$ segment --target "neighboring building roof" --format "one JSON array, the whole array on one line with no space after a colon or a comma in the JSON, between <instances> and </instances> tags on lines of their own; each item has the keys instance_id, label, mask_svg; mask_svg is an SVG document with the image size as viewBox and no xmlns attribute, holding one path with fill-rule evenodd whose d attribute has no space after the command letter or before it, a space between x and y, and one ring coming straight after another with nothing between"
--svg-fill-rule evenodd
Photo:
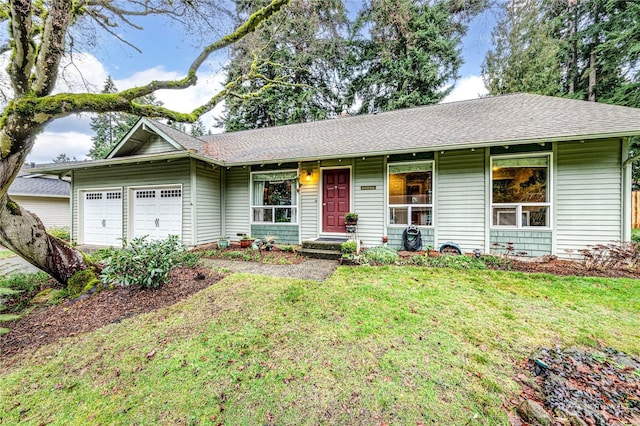
<instances>
[{"instance_id":1,"label":"neighboring building roof","mask_svg":"<svg viewBox=\"0 0 640 426\"><path fill-rule=\"evenodd\" d=\"M300 124L211 135L201 138L209 142L205 155L217 154L217 158L231 164L298 160L345 156L446 149L505 144L599 138L610 136L626 136L640 133L640 109L530 94L514 94L406 109L375 114L354 116Z\"/></svg>"},{"instance_id":2,"label":"neighboring building roof","mask_svg":"<svg viewBox=\"0 0 640 426\"><path fill-rule=\"evenodd\" d=\"M25 173L30 168L23 168L10 187L8 192L10 195L56 197L64 197L68 198L70 195L70 182L61 180L54 176L37 175Z\"/></svg>"}]
</instances>

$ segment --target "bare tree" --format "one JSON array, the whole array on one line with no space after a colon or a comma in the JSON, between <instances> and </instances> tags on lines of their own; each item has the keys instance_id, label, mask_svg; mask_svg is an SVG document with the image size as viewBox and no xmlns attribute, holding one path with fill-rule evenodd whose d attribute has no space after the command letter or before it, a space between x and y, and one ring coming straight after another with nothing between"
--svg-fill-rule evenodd
<instances>
[{"instance_id":1,"label":"bare tree","mask_svg":"<svg viewBox=\"0 0 640 426\"><path fill-rule=\"evenodd\" d=\"M212 94L209 100L189 113L179 113L163 106L139 104L135 100L161 89L180 90L197 84L197 71L212 54L228 47L256 29L260 23L279 11L290 0L273 0L266 6L257 10L234 31L206 43L181 79L166 81L155 81L115 93L55 93L54 89L60 77L61 60L71 57L74 50L75 33L90 24L97 26L126 44L136 48L120 35L119 27L125 26L142 29L132 20L151 15L163 15L179 24L190 25L208 29L200 34L218 34L213 30L212 17L220 13L219 0L9 0L0 2L0 20L6 25L7 33L0 36L0 40L8 42L0 51L11 53L7 72L10 82L10 93L4 93L6 103L0 118L0 243L64 284L73 274L88 267L82 253L49 234L38 217L24 209L9 198L7 192L44 126L55 119L82 112L124 112L143 117L167 118L179 122L193 122L221 101L246 79L252 79L252 75L244 75L226 85L222 91Z\"/></svg>"}]
</instances>

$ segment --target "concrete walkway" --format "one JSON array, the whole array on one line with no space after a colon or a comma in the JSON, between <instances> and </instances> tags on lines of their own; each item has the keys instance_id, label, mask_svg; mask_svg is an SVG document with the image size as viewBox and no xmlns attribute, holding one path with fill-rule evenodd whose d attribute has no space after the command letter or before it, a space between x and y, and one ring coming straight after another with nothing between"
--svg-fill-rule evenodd
<instances>
[{"instance_id":1,"label":"concrete walkway","mask_svg":"<svg viewBox=\"0 0 640 426\"><path fill-rule=\"evenodd\" d=\"M0 259L0 277L4 277L11 274L16 273L33 273L41 271L17 255L9 258Z\"/></svg>"},{"instance_id":2,"label":"concrete walkway","mask_svg":"<svg viewBox=\"0 0 640 426\"><path fill-rule=\"evenodd\" d=\"M224 268L232 272L241 272L278 277L295 278L322 282L329 278L339 265L338 261L334 260L314 259L307 259L298 264L280 265L263 264L256 262L247 262L223 259L213 259L203 258L200 262L203 266L211 268Z\"/></svg>"}]
</instances>

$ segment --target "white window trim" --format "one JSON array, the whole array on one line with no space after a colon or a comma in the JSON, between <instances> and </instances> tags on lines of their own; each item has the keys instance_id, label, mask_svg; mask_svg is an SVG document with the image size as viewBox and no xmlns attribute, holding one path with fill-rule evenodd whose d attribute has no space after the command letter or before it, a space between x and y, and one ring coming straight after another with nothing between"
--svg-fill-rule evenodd
<instances>
[{"instance_id":1,"label":"white window trim","mask_svg":"<svg viewBox=\"0 0 640 426\"><path fill-rule=\"evenodd\" d=\"M404 224L391 223L390 207L403 208L408 207L408 220L411 216L411 207L426 207L431 209L431 225L419 225L420 228L435 228L435 204L434 202L436 198L435 189L435 180L436 176L435 167L435 160L418 160L414 161L394 162L387 162L385 193L385 221L387 227L396 228L405 228L410 225L410 223ZM389 204L390 174L390 169L392 166L415 165L418 164L430 164L432 176L431 181L431 204Z\"/></svg>"},{"instance_id":2,"label":"white window trim","mask_svg":"<svg viewBox=\"0 0 640 426\"><path fill-rule=\"evenodd\" d=\"M254 171L250 172L250 184L249 182L250 189L249 194L250 198L249 217L249 221L250 225L255 225L270 226L274 225L279 226L298 226L300 221L299 219L300 211L300 194L296 195L297 203L293 205L267 206L255 205L253 204L254 196L254 182L253 177L255 174L274 173L296 173L296 177L294 179L296 188L292 188L292 191L297 191L299 187L300 175L298 169L286 169L282 170L268 170ZM266 222L254 221L254 208L270 208L274 209L274 213L273 215L274 221L270 222ZM295 216L292 214L293 222L275 222L275 212L275 208L288 208L290 209L295 208Z\"/></svg>"},{"instance_id":3,"label":"white window trim","mask_svg":"<svg viewBox=\"0 0 640 426\"><path fill-rule=\"evenodd\" d=\"M525 153L498 155L490 155L489 178L489 200L490 198L488 217L491 230L545 231L549 231L553 229L553 171L553 153L550 151L540 151L532 153ZM548 194L547 199L550 201L543 203L493 203L493 166L494 160L542 157L544 156L548 157L547 188ZM523 213L529 213L521 211L523 207L547 207L548 215L548 226L522 226L522 219ZM494 208L516 208L516 224L512 226L500 226L493 223L493 212Z\"/></svg>"}]
</instances>

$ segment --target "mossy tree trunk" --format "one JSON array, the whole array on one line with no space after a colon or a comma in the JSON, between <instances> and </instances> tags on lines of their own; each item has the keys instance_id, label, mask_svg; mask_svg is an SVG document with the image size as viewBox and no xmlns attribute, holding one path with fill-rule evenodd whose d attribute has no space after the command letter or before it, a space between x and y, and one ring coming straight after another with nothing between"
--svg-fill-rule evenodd
<instances>
[{"instance_id":1,"label":"mossy tree trunk","mask_svg":"<svg viewBox=\"0 0 640 426\"><path fill-rule=\"evenodd\" d=\"M125 3L106 0L100 2L59 0L12 0L0 3L0 20L6 23L8 44L11 55L7 71L11 86L11 93L2 93L6 102L0 118L0 243L61 282L66 283L73 274L88 267L81 252L58 239L49 235L39 218L12 201L7 193L10 185L14 181L33 146L37 135L46 124L58 118L83 112L124 112L145 117L161 117L183 122L194 122L201 115L211 110L245 80L257 76L249 74L228 85L220 92L213 94L207 102L188 113L180 113L160 106L139 104L136 100L162 89L184 89L196 84L198 71L211 54L229 46L253 31L262 22L285 6L289 0L273 0L266 6L256 11L235 31L205 46L194 60L182 80L156 81L116 93L52 93L57 81L62 57L72 54L73 46L66 46L70 28L82 17L95 21L99 27L118 37L117 33L109 31L116 23L134 26L128 17L158 14L165 14L185 23L190 12L195 17L204 17L203 4L215 10L219 6L217 0L202 0L195 7L193 2L168 2L164 0Z\"/></svg>"}]
</instances>

